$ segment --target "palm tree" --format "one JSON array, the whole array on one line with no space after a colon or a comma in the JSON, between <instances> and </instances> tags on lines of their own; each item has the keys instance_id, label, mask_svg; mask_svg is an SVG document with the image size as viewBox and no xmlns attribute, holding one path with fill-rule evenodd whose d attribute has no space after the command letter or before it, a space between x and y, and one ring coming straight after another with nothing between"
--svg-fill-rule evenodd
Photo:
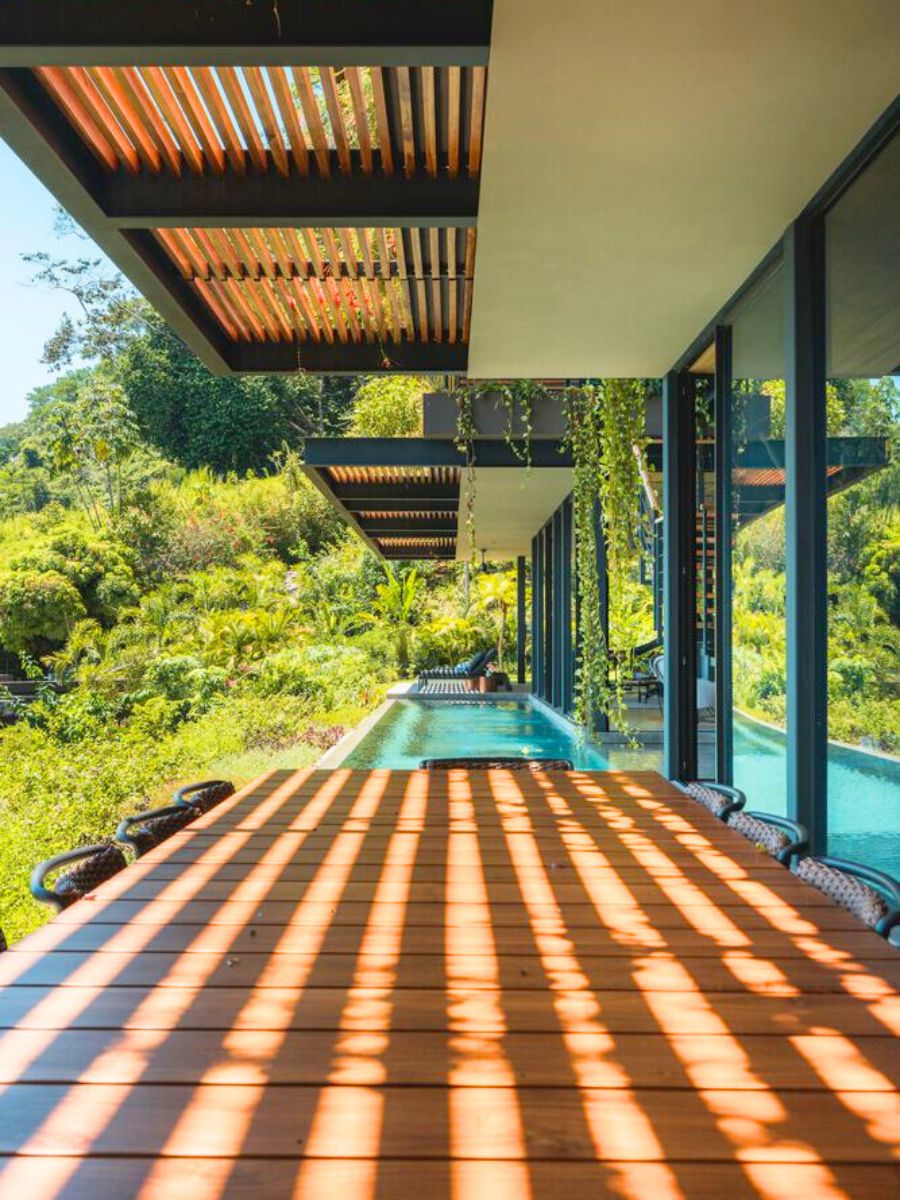
<instances>
[{"instance_id":1,"label":"palm tree","mask_svg":"<svg viewBox=\"0 0 900 1200\"><path fill-rule=\"evenodd\" d=\"M362 619L374 624L384 625L395 630L397 638L397 649L398 667L403 676L407 673L409 665L409 630L412 623L413 611L422 589L423 582L415 567L403 577L397 575L385 565L386 581L377 587L373 612L362 614Z\"/></svg>"},{"instance_id":2,"label":"palm tree","mask_svg":"<svg viewBox=\"0 0 900 1200\"><path fill-rule=\"evenodd\" d=\"M515 576L510 572L483 574L478 577L479 605L485 610L498 609L498 622L499 626L497 639L498 663L501 670L504 666L504 649L507 620L509 611L516 604L517 586Z\"/></svg>"}]
</instances>

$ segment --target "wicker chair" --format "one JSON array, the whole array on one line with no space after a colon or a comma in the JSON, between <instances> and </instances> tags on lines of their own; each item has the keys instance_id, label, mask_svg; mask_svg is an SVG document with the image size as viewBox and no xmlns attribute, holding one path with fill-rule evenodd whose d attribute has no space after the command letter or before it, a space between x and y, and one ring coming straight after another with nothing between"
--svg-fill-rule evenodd
<instances>
[{"instance_id":1,"label":"wicker chair","mask_svg":"<svg viewBox=\"0 0 900 1200\"><path fill-rule=\"evenodd\" d=\"M808 834L803 826L787 818L763 812L747 812L742 809L731 813L727 819L727 824L755 844L757 848L769 854L784 865L789 865L794 858L802 855L808 849Z\"/></svg>"},{"instance_id":2,"label":"wicker chair","mask_svg":"<svg viewBox=\"0 0 900 1200\"><path fill-rule=\"evenodd\" d=\"M176 791L173 797L173 806L189 806L204 814L236 792L234 786L230 781L216 780L209 780L185 785Z\"/></svg>"},{"instance_id":3,"label":"wicker chair","mask_svg":"<svg viewBox=\"0 0 900 1200\"><path fill-rule=\"evenodd\" d=\"M900 883L889 875L875 869L843 859L826 856L808 856L802 858L792 866L793 873L849 911L875 932L888 939L893 929L900 928Z\"/></svg>"},{"instance_id":4,"label":"wicker chair","mask_svg":"<svg viewBox=\"0 0 900 1200\"><path fill-rule=\"evenodd\" d=\"M485 770L498 769L518 771L546 771L550 770L569 771L573 769L572 761L566 759L497 757L471 757L422 759L419 768L435 771L458 769Z\"/></svg>"},{"instance_id":5,"label":"wicker chair","mask_svg":"<svg viewBox=\"0 0 900 1200\"><path fill-rule=\"evenodd\" d=\"M31 874L30 889L35 899L48 904L60 911L68 907L125 868L127 861L123 851L109 842L82 847L53 857L39 864ZM46 877L59 868L73 863L78 864L57 877L52 889L44 885Z\"/></svg>"},{"instance_id":6,"label":"wicker chair","mask_svg":"<svg viewBox=\"0 0 900 1200\"><path fill-rule=\"evenodd\" d=\"M123 819L117 828L116 839L119 843L130 846L134 851L137 859L195 820L201 812L191 804L173 804L156 810L145 811Z\"/></svg>"},{"instance_id":7,"label":"wicker chair","mask_svg":"<svg viewBox=\"0 0 900 1200\"><path fill-rule=\"evenodd\" d=\"M678 784L680 788L706 808L723 822L727 821L731 814L742 810L747 800L743 792L731 786L703 781L685 781Z\"/></svg>"}]
</instances>

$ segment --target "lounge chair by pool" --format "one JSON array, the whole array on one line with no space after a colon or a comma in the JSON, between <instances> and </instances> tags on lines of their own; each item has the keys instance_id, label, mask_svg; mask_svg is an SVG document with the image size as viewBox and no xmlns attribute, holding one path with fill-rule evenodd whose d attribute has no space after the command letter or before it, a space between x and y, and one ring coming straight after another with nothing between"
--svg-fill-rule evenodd
<instances>
[{"instance_id":1,"label":"lounge chair by pool","mask_svg":"<svg viewBox=\"0 0 900 1200\"><path fill-rule=\"evenodd\" d=\"M484 673L488 664L496 654L496 647L492 647L479 652L468 659L454 666L448 666L425 669L419 673L418 680L420 685L433 680L462 680L473 679Z\"/></svg>"}]
</instances>

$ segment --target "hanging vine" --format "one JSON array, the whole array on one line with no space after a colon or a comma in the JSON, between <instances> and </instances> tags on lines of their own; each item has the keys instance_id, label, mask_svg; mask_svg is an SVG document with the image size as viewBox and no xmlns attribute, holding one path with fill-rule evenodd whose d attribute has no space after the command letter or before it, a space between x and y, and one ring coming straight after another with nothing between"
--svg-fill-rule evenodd
<instances>
[{"instance_id":1,"label":"hanging vine","mask_svg":"<svg viewBox=\"0 0 900 1200\"><path fill-rule=\"evenodd\" d=\"M644 431L644 390L637 380L608 380L596 385L568 391L566 399L567 439L573 458L573 515L576 537L576 570L581 599L579 636L581 655L576 675L576 718L585 729L595 728L598 716L605 715L616 729L629 734L624 691L625 669L630 665L627 645L614 656L601 621L596 511L598 502L601 515L599 535L604 539L607 565L610 630L615 629L625 611L626 590L640 551L639 535L642 455L646 441Z\"/></svg>"},{"instance_id":2,"label":"hanging vine","mask_svg":"<svg viewBox=\"0 0 900 1200\"><path fill-rule=\"evenodd\" d=\"M476 562L476 541L475 514L476 487L475 472L474 443L478 433L474 418L473 407L473 396L470 389L463 389L456 394L457 412L457 429L455 441L456 446L465 455L466 508L465 527L469 550L469 563Z\"/></svg>"}]
</instances>

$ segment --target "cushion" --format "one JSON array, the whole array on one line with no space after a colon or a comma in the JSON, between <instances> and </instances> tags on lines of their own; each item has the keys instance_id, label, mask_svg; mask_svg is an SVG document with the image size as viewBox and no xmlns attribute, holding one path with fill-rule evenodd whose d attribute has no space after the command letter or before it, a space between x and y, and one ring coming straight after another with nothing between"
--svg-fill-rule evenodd
<instances>
[{"instance_id":1,"label":"cushion","mask_svg":"<svg viewBox=\"0 0 900 1200\"><path fill-rule=\"evenodd\" d=\"M686 789L689 794L716 816L721 818L723 810L732 802L730 798L699 782L691 782L686 785Z\"/></svg>"},{"instance_id":2,"label":"cushion","mask_svg":"<svg viewBox=\"0 0 900 1200\"><path fill-rule=\"evenodd\" d=\"M146 820L131 826L128 831L128 836L140 856L179 831L196 818L197 813L193 806L185 806L177 812L160 816L149 816Z\"/></svg>"},{"instance_id":3,"label":"cushion","mask_svg":"<svg viewBox=\"0 0 900 1200\"><path fill-rule=\"evenodd\" d=\"M228 781L215 780L181 789L178 794L181 801L204 813L209 811L225 799L234 794L235 789L232 783Z\"/></svg>"},{"instance_id":4,"label":"cushion","mask_svg":"<svg viewBox=\"0 0 900 1200\"><path fill-rule=\"evenodd\" d=\"M745 812L739 811L730 815L728 819L728 825L753 842L757 847L775 857L790 843L791 839L785 831L778 827L758 819Z\"/></svg>"},{"instance_id":5,"label":"cushion","mask_svg":"<svg viewBox=\"0 0 900 1200\"><path fill-rule=\"evenodd\" d=\"M119 872L127 866L127 861L122 851L113 845L107 845L75 865L57 877L56 881L50 890L62 901L64 908L73 903Z\"/></svg>"},{"instance_id":6,"label":"cushion","mask_svg":"<svg viewBox=\"0 0 900 1200\"><path fill-rule=\"evenodd\" d=\"M798 876L859 918L864 924L874 929L890 909L884 897L868 884L845 872L808 856L795 865L794 871Z\"/></svg>"}]
</instances>

